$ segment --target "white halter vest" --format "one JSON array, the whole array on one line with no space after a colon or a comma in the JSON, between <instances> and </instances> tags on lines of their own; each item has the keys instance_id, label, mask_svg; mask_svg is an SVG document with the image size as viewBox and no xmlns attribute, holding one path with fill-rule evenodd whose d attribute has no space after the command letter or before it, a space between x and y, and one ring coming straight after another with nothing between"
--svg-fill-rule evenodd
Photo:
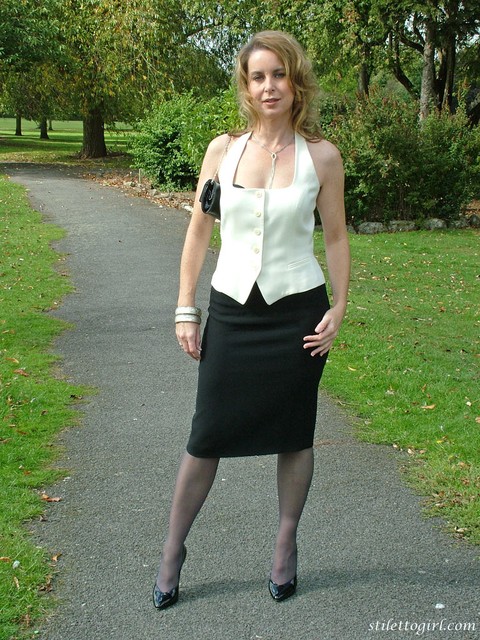
<instances>
[{"instance_id":1,"label":"white halter vest","mask_svg":"<svg viewBox=\"0 0 480 640\"><path fill-rule=\"evenodd\" d=\"M216 270L212 278L212 287L244 305L256 281L266 302L270 304L286 296L315 288L325 282L325 277L313 253L314 210L320 185L305 138L295 133L295 166L293 182L289 187L277 189L244 189L233 186L236 169L251 133L250 131L236 140L223 160L219 173L221 188L221 236L222 242Z\"/></svg>"}]
</instances>

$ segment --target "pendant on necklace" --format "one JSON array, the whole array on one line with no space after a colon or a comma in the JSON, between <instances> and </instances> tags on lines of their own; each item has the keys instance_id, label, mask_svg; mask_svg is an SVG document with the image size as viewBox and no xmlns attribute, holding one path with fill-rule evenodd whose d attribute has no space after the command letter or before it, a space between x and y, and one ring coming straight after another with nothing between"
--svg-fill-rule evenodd
<instances>
[{"instance_id":1,"label":"pendant on necklace","mask_svg":"<svg viewBox=\"0 0 480 640\"><path fill-rule=\"evenodd\" d=\"M293 142L293 140L290 141L285 145L277 152L272 152L271 150L258 140L255 137L252 132L251 139L270 154L272 161L272 165L270 179L268 189L271 189L273 182L275 173L277 156Z\"/></svg>"}]
</instances>

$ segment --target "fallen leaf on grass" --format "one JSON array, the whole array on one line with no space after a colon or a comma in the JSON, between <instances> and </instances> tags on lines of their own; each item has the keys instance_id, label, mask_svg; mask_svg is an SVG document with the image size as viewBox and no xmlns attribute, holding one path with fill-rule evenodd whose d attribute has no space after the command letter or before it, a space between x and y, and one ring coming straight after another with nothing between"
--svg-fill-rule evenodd
<instances>
[{"instance_id":1,"label":"fallen leaf on grass","mask_svg":"<svg viewBox=\"0 0 480 640\"><path fill-rule=\"evenodd\" d=\"M430 405L425 405L420 407L425 410L430 410L434 409L436 405L434 404Z\"/></svg>"},{"instance_id":2,"label":"fallen leaf on grass","mask_svg":"<svg viewBox=\"0 0 480 640\"><path fill-rule=\"evenodd\" d=\"M11 558L5 556L1 556L3 557L0 557L0 562L11 562Z\"/></svg>"},{"instance_id":3,"label":"fallen leaf on grass","mask_svg":"<svg viewBox=\"0 0 480 640\"><path fill-rule=\"evenodd\" d=\"M29 377L29 374L23 369L15 369L13 373L24 376L25 377Z\"/></svg>"},{"instance_id":4,"label":"fallen leaf on grass","mask_svg":"<svg viewBox=\"0 0 480 640\"><path fill-rule=\"evenodd\" d=\"M44 592L51 592L52 590L52 576L48 574L45 584L44 584L39 587L39 591Z\"/></svg>"},{"instance_id":5,"label":"fallen leaf on grass","mask_svg":"<svg viewBox=\"0 0 480 640\"><path fill-rule=\"evenodd\" d=\"M17 589L20 589L20 585L17 577L15 576L14 575L13 580Z\"/></svg>"},{"instance_id":6,"label":"fallen leaf on grass","mask_svg":"<svg viewBox=\"0 0 480 640\"><path fill-rule=\"evenodd\" d=\"M31 619L29 614L27 612L23 617L22 622L27 628L31 626Z\"/></svg>"},{"instance_id":7,"label":"fallen leaf on grass","mask_svg":"<svg viewBox=\"0 0 480 640\"><path fill-rule=\"evenodd\" d=\"M45 492L41 495L41 499L47 502L59 502L63 499L60 497L52 497L48 496Z\"/></svg>"},{"instance_id":8,"label":"fallen leaf on grass","mask_svg":"<svg viewBox=\"0 0 480 640\"><path fill-rule=\"evenodd\" d=\"M480 416L475 418L475 422L478 424L480 424Z\"/></svg>"},{"instance_id":9,"label":"fallen leaf on grass","mask_svg":"<svg viewBox=\"0 0 480 640\"><path fill-rule=\"evenodd\" d=\"M409 448L408 447L407 452L409 455L422 455L426 453L426 449L422 449Z\"/></svg>"},{"instance_id":10,"label":"fallen leaf on grass","mask_svg":"<svg viewBox=\"0 0 480 640\"><path fill-rule=\"evenodd\" d=\"M59 558L62 554L61 552L58 553L52 556L51 560L54 562L57 562Z\"/></svg>"}]
</instances>

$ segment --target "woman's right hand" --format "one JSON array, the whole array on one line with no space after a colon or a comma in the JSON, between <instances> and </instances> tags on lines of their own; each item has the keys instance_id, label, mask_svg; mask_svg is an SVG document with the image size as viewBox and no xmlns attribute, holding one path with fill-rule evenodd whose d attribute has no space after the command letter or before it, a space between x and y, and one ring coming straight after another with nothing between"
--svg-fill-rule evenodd
<instances>
[{"instance_id":1,"label":"woman's right hand","mask_svg":"<svg viewBox=\"0 0 480 640\"><path fill-rule=\"evenodd\" d=\"M176 324L176 334L178 342L186 354L187 354L199 362L201 355L201 342L200 325L192 322L181 322Z\"/></svg>"}]
</instances>

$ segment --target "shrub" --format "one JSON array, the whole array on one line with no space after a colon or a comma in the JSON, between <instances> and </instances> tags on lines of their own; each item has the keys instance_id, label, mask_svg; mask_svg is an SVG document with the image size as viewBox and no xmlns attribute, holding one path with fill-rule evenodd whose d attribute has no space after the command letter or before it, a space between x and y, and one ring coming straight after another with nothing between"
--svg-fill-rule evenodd
<instances>
[{"instance_id":1,"label":"shrub","mask_svg":"<svg viewBox=\"0 0 480 640\"><path fill-rule=\"evenodd\" d=\"M418 119L417 104L411 101L383 97L374 93L369 100L359 101L355 106L347 105L343 112L338 114L324 127L327 137L339 146L344 158L346 179L346 205L349 216L355 224L367 219L385 222L395 218L418 219L433 216L448 220L459 216L463 206L474 196L479 173L480 136L478 130L469 128L463 110L454 115L434 113L421 123Z\"/></svg>"},{"instance_id":2,"label":"shrub","mask_svg":"<svg viewBox=\"0 0 480 640\"><path fill-rule=\"evenodd\" d=\"M415 123L416 113L408 104L380 99L359 102L355 105L348 105L344 115L338 115L327 130L327 136L338 145L344 158L345 174L346 208L355 223L367 219L385 222L389 215L394 216L400 211L404 214L409 208L406 198L410 185L411 158L418 146L417 133Z\"/></svg>"},{"instance_id":3,"label":"shrub","mask_svg":"<svg viewBox=\"0 0 480 640\"><path fill-rule=\"evenodd\" d=\"M432 113L420 127L420 152L417 190L419 198L423 192L427 197L424 204L429 207L425 213L447 220L458 217L463 207L475 196L478 189L480 144L478 128L474 129L469 128L466 113L462 108L453 116L447 113Z\"/></svg>"},{"instance_id":4,"label":"shrub","mask_svg":"<svg viewBox=\"0 0 480 640\"><path fill-rule=\"evenodd\" d=\"M189 93L175 99L161 103L150 115L138 125L137 131L131 142L131 150L134 160L134 164L137 168L142 169L154 184L168 190L191 188L194 178L195 170L183 153L180 142L181 134L187 125L189 112L195 107L194 98Z\"/></svg>"},{"instance_id":5,"label":"shrub","mask_svg":"<svg viewBox=\"0 0 480 640\"><path fill-rule=\"evenodd\" d=\"M168 101L160 103L146 119L139 123L131 144L131 150L136 168L142 169L155 185L168 190L194 189L203 157L209 142L215 136L240 126L233 90L229 90L203 103L191 94L180 95Z\"/></svg>"}]
</instances>

